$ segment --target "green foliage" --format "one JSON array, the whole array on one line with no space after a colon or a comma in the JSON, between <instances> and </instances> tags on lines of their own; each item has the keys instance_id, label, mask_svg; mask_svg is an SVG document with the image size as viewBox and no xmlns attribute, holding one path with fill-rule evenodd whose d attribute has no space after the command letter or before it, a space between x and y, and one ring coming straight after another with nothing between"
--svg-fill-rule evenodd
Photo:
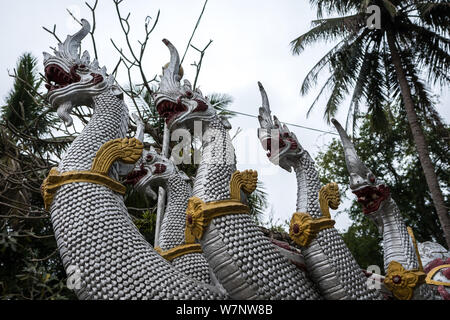
<instances>
[{"instance_id":1,"label":"green foliage","mask_svg":"<svg viewBox=\"0 0 450 320\"><path fill-rule=\"evenodd\" d=\"M44 102L42 97L38 92L42 82L37 70L37 60L29 53L24 53L18 60L15 72L15 78L13 88L6 97L6 105L1 107L2 114L1 123L15 131L19 131L24 134L30 137L38 137L49 132L52 124L55 122L55 116L48 112L43 112L42 105Z\"/></svg>"},{"instance_id":2,"label":"green foliage","mask_svg":"<svg viewBox=\"0 0 450 320\"><path fill-rule=\"evenodd\" d=\"M342 236L346 245L358 263L361 268L366 269L371 265L378 265L381 269L381 274L385 273L383 261L382 249L380 245L382 238L377 232L373 223L368 218L363 216L362 221L358 223L353 223Z\"/></svg>"},{"instance_id":3,"label":"green foliage","mask_svg":"<svg viewBox=\"0 0 450 320\"><path fill-rule=\"evenodd\" d=\"M218 93L213 93L208 96L210 104L215 108L219 116L227 118L229 118L235 115L233 112L228 110L229 107L233 101L233 99L230 95L226 94Z\"/></svg>"},{"instance_id":4,"label":"green foliage","mask_svg":"<svg viewBox=\"0 0 450 320\"><path fill-rule=\"evenodd\" d=\"M6 98L6 105L1 107L0 132L0 184L2 188L0 192L0 296L4 299L49 299L74 298L74 294L65 287L65 273L57 250L49 215L44 209L40 187L50 168L56 164L52 159L58 158L70 140L49 138L49 133L57 122L51 113L46 101L38 91L41 83L38 75L35 58L26 52L20 57L16 68L13 88Z\"/></svg>"},{"instance_id":5,"label":"green foliage","mask_svg":"<svg viewBox=\"0 0 450 320\"><path fill-rule=\"evenodd\" d=\"M126 193L124 197L124 202L127 207L129 213L134 223L145 238L149 243L153 245L155 238L156 218L157 200L150 199L143 194L135 191L130 185L127 185L127 189Z\"/></svg>"},{"instance_id":6,"label":"green foliage","mask_svg":"<svg viewBox=\"0 0 450 320\"><path fill-rule=\"evenodd\" d=\"M250 208L250 216L253 217L256 223L261 225L261 220L263 215L264 215L268 205L267 194L265 190L262 182L258 181L256 190L251 194L247 197L247 203Z\"/></svg>"},{"instance_id":7,"label":"green foliage","mask_svg":"<svg viewBox=\"0 0 450 320\"><path fill-rule=\"evenodd\" d=\"M354 140L355 147L361 159L372 172L380 179L384 180L391 190L391 195L397 204L407 225L413 228L417 241L436 241L445 246L445 241L435 208L431 198L412 138L404 109L399 104L391 108L391 112L388 118L388 125L383 133L376 133L371 124L370 114L361 119L362 123L358 138ZM353 223L347 232L343 235L346 243L359 263L363 266L370 264L376 264L380 266L381 249L379 245L380 235L371 222L364 215L354 197L353 204L347 212ZM446 203L450 205L449 193L450 187L450 165L448 161L450 154L450 142L449 138L450 128L446 126L442 127L429 111L425 110L418 113L430 148L430 152L443 190L447 190ZM333 139L324 151L320 152L316 160L318 165L321 182L325 184L332 181L337 182L343 192L348 190L349 177L341 144L337 139Z\"/></svg>"},{"instance_id":8,"label":"green foliage","mask_svg":"<svg viewBox=\"0 0 450 320\"><path fill-rule=\"evenodd\" d=\"M37 253L29 248L29 256L31 260L26 261L25 265L19 274L15 275L17 282L17 293L13 293L9 292L1 296L5 299L12 299L16 298L20 299L41 300L59 300L74 299L76 298L73 292L68 289L66 283L64 275L57 272L48 273L50 268L44 264L36 262L37 260Z\"/></svg>"},{"instance_id":9,"label":"green foliage","mask_svg":"<svg viewBox=\"0 0 450 320\"><path fill-rule=\"evenodd\" d=\"M401 56L404 70L413 94L418 98L416 102L418 107L425 109L432 105L430 95L419 75L425 75L429 82L438 83L444 86L449 84L450 54L449 24L450 3L446 1L429 1L425 2L394 0L375 0L371 1L345 0L336 1L312 0L311 4L317 8L317 15L319 19L312 22L312 29L290 42L293 54L300 54L307 46L320 41L337 41L336 45L316 63L305 78L301 86L301 93L306 94L316 85L320 74L328 72L328 77L310 108L308 113L315 107L322 97L328 94L324 117L329 122L346 98L351 99L348 108L347 127L353 117L353 130L361 113L360 106L364 99L369 107L367 112L372 115L371 126L380 133L387 124L386 106L399 97L399 86L386 37L387 32L392 33ZM377 5L381 10L381 29L368 29L367 20L371 14L366 13L368 5ZM324 15L336 15L340 17L322 18Z\"/></svg>"}]
</instances>

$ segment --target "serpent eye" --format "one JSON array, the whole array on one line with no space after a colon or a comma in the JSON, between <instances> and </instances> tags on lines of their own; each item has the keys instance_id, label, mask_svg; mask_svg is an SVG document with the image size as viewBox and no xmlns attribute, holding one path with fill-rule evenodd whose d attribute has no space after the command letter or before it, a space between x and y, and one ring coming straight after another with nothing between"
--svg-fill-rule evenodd
<instances>
[{"instance_id":1,"label":"serpent eye","mask_svg":"<svg viewBox=\"0 0 450 320\"><path fill-rule=\"evenodd\" d=\"M153 156L150 154L149 153L146 157L147 162L151 162L153 160Z\"/></svg>"},{"instance_id":2,"label":"serpent eye","mask_svg":"<svg viewBox=\"0 0 450 320\"><path fill-rule=\"evenodd\" d=\"M185 93L185 96L190 99L191 98L193 97L193 92L189 90L188 89Z\"/></svg>"}]
</instances>

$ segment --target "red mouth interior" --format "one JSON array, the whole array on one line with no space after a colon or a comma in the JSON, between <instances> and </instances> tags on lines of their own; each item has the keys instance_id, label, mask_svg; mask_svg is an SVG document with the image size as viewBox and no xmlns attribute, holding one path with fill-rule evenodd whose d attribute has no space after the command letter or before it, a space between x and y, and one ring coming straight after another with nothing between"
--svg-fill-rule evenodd
<instances>
[{"instance_id":1,"label":"red mouth interior","mask_svg":"<svg viewBox=\"0 0 450 320\"><path fill-rule=\"evenodd\" d=\"M373 212L379 209L381 202L385 200L389 195L389 188L383 185L377 187L369 186L365 187L359 190L353 191L354 194L358 197L357 201L362 205L363 211L366 214Z\"/></svg>"},{"instance_id":2,"label":"red mouth interior","mask_svg":"<svg viewBox=\"0 0 450 320\"><path fill-rule=\"evenodd\" d=\"M164 164L156 163L155 165L155 169L154 174L160 174L165 172L166 170L166 166Z\"/></svg>"},{"instance_id":3,"label":"red mouth interior","mask_svg":"<svg viewBox=\"0 0 450 320\"><path fill-rule=\"evenodd\" d=\"M175 117L179 114L183 112L187 111L187 107L186 107L181 103L176 103L166 100L164 101L163 101L157 106L157 110L160 115L166 119L166 123L168 123Z\"/></svg>"},{"instance_id":4,"label":"red mouth interior","mask_svg":"<svg viewBox=\"0 0 450 320\"><path fill-rule=\"evenodd\" d=\"M125 183L134 185L140 181L147 173L148 171L141 165L141 166L139 170L135 170L129 173L126 178Z\"/></svg>"},{"instance_id":5,"label":"red mouth interior","mask_svg":"<svg viewBox=\"0 0 450 320\"><path fill-rule=\"evenodd\" d=\"M73 66L70 71L70 73L68 73L56 64L51 64L45 67L45 76L47 82L45 86L49 91L62 88L67 86L75 82L80 81L80 76L75 72L78 67L78 65Z\"/></svg>"},{"instance_id":6,"label":"red mouth interior","mask_svg":"<svg viewBox=\"0 0 450 320\"><path fill-rule=\"evenodd\" d=\"M272 154L272 140L274 139L268 138L270 139L266 139L263 143L263 147L266 151L267 149L267 157L269 157L270 158ZM278 144L279 149L281 149L285 147L286 145L284 141L280 138L279 139L279 146Z\"/></svg>"},{"instance_id":7,"label":"red mouth interior","mask_svg":"<svg viewBox=\"0 0 450 320\"><path fill-rule=\"evenodd\" d=\"M166 119L166 123L168 123L169 122L179 114L183 112L187 111L187 107L182 104L181 101L175 103L168 100L164 100L166 101L163 101L158 105L157 110L160 115ZM208 108L207 104L200 100L195 99L193 100L197 102L197 107L191 112L202 112L207 110Z\"/></svg>"},{"instance_id":8,"label":"red mouth interior","mask_svg":"<svg viewBox=\"0 0 450 320\"><path fill-rule=\"evenodd\" d=\"M204 102L200 100L195 99L193 100L197 102L197 107L192 111L195 112L202 112L207 110L208 108L208 107Z\"/></svg>"}]
</instances>

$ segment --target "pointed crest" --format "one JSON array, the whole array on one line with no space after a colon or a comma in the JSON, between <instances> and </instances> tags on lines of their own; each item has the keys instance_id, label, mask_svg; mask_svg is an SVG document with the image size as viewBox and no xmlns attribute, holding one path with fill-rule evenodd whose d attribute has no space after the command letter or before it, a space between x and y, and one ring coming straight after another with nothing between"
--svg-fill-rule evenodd
<instances>
[{"instance_id":1,"label":"pointed crest","mask_svg":"<svg viewBox=\"0 0 450 320\"><path fill-rule=\"evenodd\" d=\"M164 44L169 48L170 54L170 61L167 67L163 68L163 74L161 78L160 87L160 91L171 91L179 87L179 83L181 78L180 74L180 60L179 55L176 49L168 39L163 39Z\"/></svg>"},{"instance_id":2,"label":"pointed crest","mask_svg":"<svg viewBox=\"0 0 450 320\"><path fill-rule=\"evenodd\" d=\"M367 178L369 174L373 175L372 173L365 165L360 159L353 144L350 139L346 132L341 125L336 119L332 118L331 121L336 128L340 136L341 142L343 146L345 158L346 163L348 171L350 175L350 186L353 190L352 186L357 186L361 183L357 183L358 178L362 178L367 184ZM369 182L372 183L372 181Z\"/></svg>"},{"instance_id":3,"label":"pointed crest","mask_svg":"<svg viewBox=\"0 0 450 320\"><path fill-rule=\"evenodd\" d=\"M80 57L80 53L81 42L86 36L90 31L90 25L88 21L84 19L81 19L82 26L81 30L73 35L68 35L64 43L58 45L58 51L54 53L59 57L65 58L69 60L78 60Z\"/></svg>"},{"instance_id":4,"label":"pointed crest","mask_svg":"<svg viewBox=\"0 0 450 320\"><path fill-rule=\"evenodd\" d=\"M271 113L269 101L267 95L263 86L259 81L258 84L261 95L262 101L262 105L259 109L259 114L258 119L262 128L265 129L269 129L273 128L274 125L271 117Z\"/></svg>"}]
</instances>

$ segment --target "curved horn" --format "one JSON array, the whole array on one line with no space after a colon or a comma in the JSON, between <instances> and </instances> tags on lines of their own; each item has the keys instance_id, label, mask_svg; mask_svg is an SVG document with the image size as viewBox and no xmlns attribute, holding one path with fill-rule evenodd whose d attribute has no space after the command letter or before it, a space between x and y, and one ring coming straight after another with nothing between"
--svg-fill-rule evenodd
<instances>
[{"instance_id":1,"label":"curved horn","mask_svg":"<svg viewBox=\"0 0 450 320\"><path fill-rule=\"evenodd\" d=\"M357 180L361 179L365 180L369 173L371 172L360 159L356 151L354 146L346 132L341 125L336 119L332 118L331 121L337 130L340 136L341 142L343 146L345 158L346 163L348 171L350 175L350 187L358 185Z\"/></svg>"},{"instance_id":2,"label":"curved horn","mask_svg":"<svg viewBox=\"0 0 450 320\"><path fill-rule=\"evenodd\" d=\"M273 122L271 118L271 112L268 97L264 88L262 84L258 80L258 84L261 95L262 102L262 106L259 109L259 114L258 119L260 123L261 128L269 129L273 127Z\"/></svg>"},{"instance_id":3,"label":"curved horn","mask_svg":"<svg viewBox=\"0 0 450 320\"><path fill-rule=\"evenodd\" d=\"M166 39L162 39L163 43L167 46L170 52L170 61L167 67L163 69L163 76L161 77L160 88L161 91L170 91L170 89L178 88L181 77L179 74L180 70L180 60L179 55L176 49L171 42Z\"/></svg>"},{"instance_id":4,"label":"curved horn","mask_svg":"<svg viewBox=\"0 0 450 320\"><path fill-rule=\"evenodd\" d=\"M258 84L261 95L262 101L262 107L269 111L269 115L270 113L270 106L268 98L265 90L262 84L258 80Z\"/></svg>"},{"instance_id":5,"label":"curved horn","mask_svg":"<svg viewBox=\"0 0 450 320\"><path fill-rule=\"evenodd\" d=\"M81 19L82 27L80 31L79 31L73 35L68 35L66 39L63 44L63 51L67 57L71 57L71 58L75 59L79 58L79 49L81 45L81 42L86 36L90 31L91 27L88 21L84 19Z\"/></svg>"}]
</instances>

